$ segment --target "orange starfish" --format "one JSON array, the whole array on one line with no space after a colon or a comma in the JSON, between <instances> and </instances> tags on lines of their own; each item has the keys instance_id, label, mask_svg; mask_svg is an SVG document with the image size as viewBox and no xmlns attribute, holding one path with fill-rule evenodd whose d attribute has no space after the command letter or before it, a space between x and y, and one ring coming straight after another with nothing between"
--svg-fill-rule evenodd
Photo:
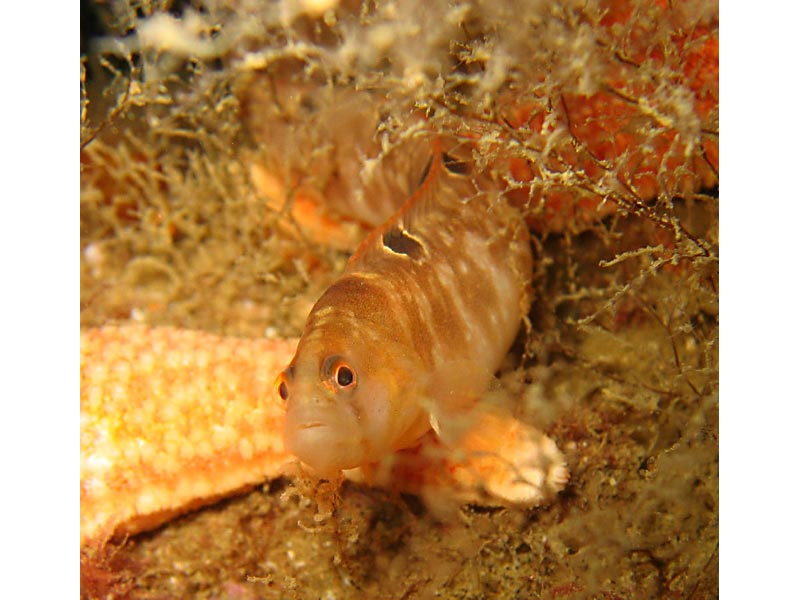
<instances>
[{"instance_id":1,"label":"orange starfish","mask_svg":"<svg viewBox=\"0 0 800 600\"><path fill-rule=\"evenodd\" d=\"M291 457L284 451L281 436L284 410L270 399L274 378L292 356L297 340L251 340L217 336L203 332L122 324L81 332L81 545L92 539L106 539L116 533L135 532L157 526L175 515L276 476Z\"/></svg>"}]
</instances>

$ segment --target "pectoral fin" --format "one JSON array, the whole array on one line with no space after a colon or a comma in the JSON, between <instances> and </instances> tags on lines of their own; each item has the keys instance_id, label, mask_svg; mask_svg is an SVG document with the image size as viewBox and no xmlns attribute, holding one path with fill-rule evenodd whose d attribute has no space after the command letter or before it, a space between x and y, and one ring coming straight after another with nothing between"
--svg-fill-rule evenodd
<instances>
[{"instance_id":1,"label":"pectoral fin","mask_svg":"<svg viewBox=\"0 0 800 600\"><path fill-rule=\"evenodd\" d=\"M433 373L428 386L428 407L431 427L446 444L454 444L465 433L473 427L475 418L475 411L494 378L490 372L477 363L465 359L448 362Z\"/></svg>"},{"instance_id":2,"label":"pectoral fin","mask_svg":"<svg viewBox=\"0 0 800 600\"><path fill-rule=\"evenodd\" d=\"M552 497L563 488L569 477L564 457L553 440L537 429L507 415L500 415L489 412L483 415L478 425L464 436L456 449L465 458L455 476L465 484L478 483L491 495L507 503L524 506L534 506Z\"/></svg>"}]
</instances>

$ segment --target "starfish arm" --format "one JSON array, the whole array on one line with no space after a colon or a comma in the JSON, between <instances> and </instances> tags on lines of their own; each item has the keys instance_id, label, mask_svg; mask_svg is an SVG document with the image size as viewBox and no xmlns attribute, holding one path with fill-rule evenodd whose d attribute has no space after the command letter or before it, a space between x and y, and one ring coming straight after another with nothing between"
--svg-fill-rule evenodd
<instances>
[{"instance_id":1,"label":"starfish arm","mask_svg":"<svg viewBox=\"0 0 800 600\"><path fill-rule=\"evenodd\" d=\"M295 351L296 339L252 340L216 336L208 333L165 327L154 328L140 325L121 325L90 329L81 333L80 405L81 409L81 546L91 539L105 539L120 533L132 533L157 526L176 515L277 475L291 456L282 448L283 407L272 398L274 378Z\"/></svg>"}]
</instances>

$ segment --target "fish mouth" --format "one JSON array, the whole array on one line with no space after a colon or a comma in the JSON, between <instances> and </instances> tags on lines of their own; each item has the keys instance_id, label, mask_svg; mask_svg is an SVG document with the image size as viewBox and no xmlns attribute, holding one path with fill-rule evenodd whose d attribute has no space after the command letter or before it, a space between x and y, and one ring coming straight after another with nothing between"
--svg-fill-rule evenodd
<instances>
[{"instance_id":1,"label":"fish mouth","mask_svg":"<svg viewBox=\"0 0 800 600\"><path fill-rule=\"evenodd\" d=\"M313 422L309 423L303 424L297 426L297 430L306 430L313 429L321 427L326 427L328 424L321 422Z\"/></svg>"},{"instance_id":2,"label":"fish mouth","mask_svg":"<svg viewBox=\"0 0 800 600\"><path fill-rule=\"evenodd\" d=\"M344 414L336 411L313 411L321 414L309 414L304 411L289 412L284 432L284 447L321 476L330 476L345 468L351 468L363 462L360 434L356 424Z\"/></svg>"}]
</instances>

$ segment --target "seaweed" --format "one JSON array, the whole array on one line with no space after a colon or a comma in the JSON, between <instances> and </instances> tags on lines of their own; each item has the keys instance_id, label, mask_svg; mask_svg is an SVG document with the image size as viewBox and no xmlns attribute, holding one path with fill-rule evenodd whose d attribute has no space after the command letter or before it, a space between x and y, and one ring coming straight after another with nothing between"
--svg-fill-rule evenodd
<instances>
[{"instance_id":1,"label":"seaweed","mask_svg":"<svg viewBox=\"0 0 800 600\"><path fill-rule=\"evenodd\" d=\"M255 2L130 2L82 4L93 15L81 44L81 326L131 319L242 336L298 335L310 306L344 266L350 237L333 246L309 231L298 210L304 198L318 198L334 223L348 220L342 205L367 190L372 176L392 170L392 152L429 131L440 132L467 149L469 159L504 185L506 199L523 209L534 237L536 302L499 382L521 400L514 408L520 418L543 426L567 454L572 478L554 504L528 511L465 506L443 521L414 499L350 483L328 492L301 478L265 483L264 488L181 518L155 532L129 539L108 559L82 559L83 597L104 597L121 588L130 597L352 598L710 598L718 596L718 6L713 0L678 3L636 1L362 2L355 0ZM365 229L350 221L353 243Z\"/></svg>"}]
</instances>

